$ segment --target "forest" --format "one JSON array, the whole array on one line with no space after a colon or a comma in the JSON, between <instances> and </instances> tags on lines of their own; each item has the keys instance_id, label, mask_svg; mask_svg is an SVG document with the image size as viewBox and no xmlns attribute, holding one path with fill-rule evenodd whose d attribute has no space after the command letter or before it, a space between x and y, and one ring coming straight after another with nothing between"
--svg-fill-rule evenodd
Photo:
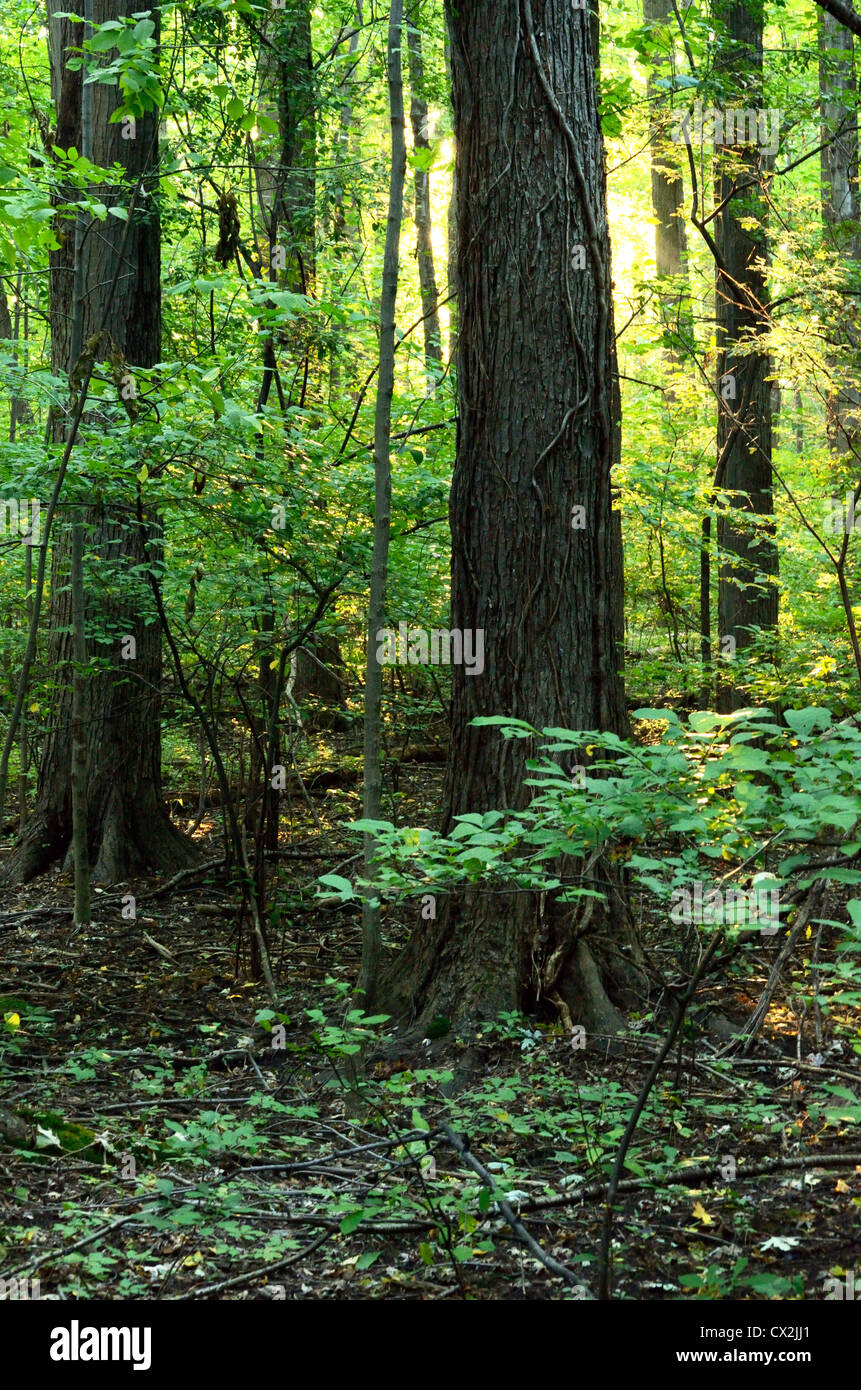
<instances>
[{"instance_id":1,"label":"forest","mask_svg":"<svg viewBox=\"0 0 861 1390\"><path fill-rule=\"evenodd\" d=\"M81 1328L86 1309L110 1302L189 1306L280 1301L658 1303L698 1331L665 1342L673 1361L747 1304L861 1299L861 578L861 210L857 11L843 0L470 0L122 0L4 0L0 31L0 1266L0 1300L60 1323L37 1363L120 1358L151 1369L129 1329ZM808 1307L768 1316L719 1360L810 1361Z\"/></svg>"}]
</instances>

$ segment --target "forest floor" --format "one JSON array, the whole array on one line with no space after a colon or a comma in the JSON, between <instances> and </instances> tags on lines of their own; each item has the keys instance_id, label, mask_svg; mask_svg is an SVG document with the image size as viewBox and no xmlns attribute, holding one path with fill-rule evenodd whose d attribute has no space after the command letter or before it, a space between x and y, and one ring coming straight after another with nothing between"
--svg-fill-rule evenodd
<instances>
[{"instance_id":1,"label":"forest floor","mask_svg":"<svg viewBox=\"0 0 861 1390\"><path fill-rule=\"evenodd\" d=\"M395 1040L370 1051L363 1091L350 1090L345 995L356 976L360 937L354 912L314 906L314 879L356 852L335 825L357 814L343 791L316 797L317 815L284 850L280 914L269 929L281 1000L274 1012L264 990L237 971L236 912L217 869L174 885L136 883L138 917L122 920L120 887L98 895L93 929L72 936L65 907L71 897L68 876L49 874L3 905L0 932L0 1107L23 1117L35 1139L29 1150L0 1141L0 1277L39 1280L41 1298L530 1300L594 1297L607 1172L669 1019L661 1013L634 1020L622 1039L577 1050L555 1019L506 1018L465 1039L447 1034L401 1055ZM823 1299L826 1281L852 1268L859 1242L861 1076L854 1018L819 1014L801 963L781 983L762 1032L746 1054L732 1053L704 1025L711 1010L740 1024L751 1012L768 973L774 950L755 946L735 975L703 991L683 1039L658 1078L631 1147L616 1210L613 1249L614 1297L625 1299ZM496 1203L501 1191L543 1251L571 1271L566 1284L524 1247ZM439 773L423 767L407 787L403 815L435 804ZM439 1126L447 1124L498 1187L494 1194ZM218 855L215 825L205 820L200 832Z\"/></svg>"}]
</instances>

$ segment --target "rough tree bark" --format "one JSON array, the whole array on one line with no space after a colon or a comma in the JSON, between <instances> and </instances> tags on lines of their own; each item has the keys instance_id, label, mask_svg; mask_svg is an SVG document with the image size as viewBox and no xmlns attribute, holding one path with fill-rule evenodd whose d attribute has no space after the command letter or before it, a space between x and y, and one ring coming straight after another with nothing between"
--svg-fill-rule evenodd
<instances>
[{"instance_id":1,"label":"rough tree bark","mask_svg":"<svg viewBox=\"0 0 861 1390\"><path fill-rule=\"evenodd\" d=\"M756 637L753 629L776 630L778 614L778 559L773 526L771 361L767 349L755 350L755 342L769 331L766 268L768 252L766 232L767 209L761 186L768 173L766 157L755 145L742 143L736 128L733 141L716 146L716 206L724 205L716 220L715 240L722 263L716 270L717 384L718 410L717 446L718 482L731 496L718 521L719 572L718 619L722 658L718 666L717 708L726 713L745 703L744 678L733 680L734 661ZM723 23L731 44L721 64L734 75L734 107L760 109L763 103L763 0L716 1L715 17ZM753 186L733 191L753 179Z\"/></svg>"},{"instance_id":2,"label":"rough tree bark","mask_svg":"<svg viewBox=\"0 0 861 1390\"><path fill-rule=\"evenodd\" d=\"M131 473L129 504L121 513L96 502L86 508L85 519L98 572L106 577L97 596L90 592L89 614L108 640L89 640L88 652L100 660L100 670L86 681L83 715L87 746L87 817L90 861L95 879L121 881L144 868L174 869L188 863L194 851L170 822L161 791L161 634L144 580L131 578L130 570L159 556L160 527L143 511ZM61 673L42 754L35 806L6 864L11 881L26 881L71 850L72 611L68 577L70 553L68 532L54 546L48 665ZM111 356L133 378L135 367L149 367L161 360L160 233L155 176L145 179L98 358ZM115 87L93 85L93 160L103 168L119 162L133 183L142 170L157 167L157 136L154 116L137 119L132 138L123 138L132 128L108 120L118 104ZM56 145L81 149L82 74L68 67L69 46L81 46L83 26L50 14L49 23L52 93L57 115ZM89 341L100 324L114 274L124 224L111 215L87 234L81 246L83 299L82 341ZM67 222L64 242L50 257L52 366L57 376L71 373L76 238ZM93 23L135 13L137 0L93 0ZM95 192L108 205L128 201L121 189L104 185ZM62 439L66 423L58 413L54 437ZM135 659L122 659L132 649L123 637L135 638Z\"/></svg>"},{"instance_id":3,"label":"rough tree bark","mask_svg":"<svg viewBox=\"0 0 861 1390\"><path fill-rule=\"evenodd\" d=\"M562 0L460 0L449 8L457 164L460 310L458 445L450 508L452 535L452 628L485 630L486 657L482 676L454 666L450 754L442 829L461 813L523 807L531 793L523 784L525 759L535 753L529 741L502 742L493 729L470 727L475 716L507 714L544 726L624 731L626 723L615 618L621 576L612 520L611 479L616 434L610 262L602 142L597 108L593 38L587 13ZM602 1032L617 1025L627 970L617 926L599 944L596 935L576 937L576 914L542 903L536 894L467 890L439 903L438 920L421 924L384 983L382 1001L424 1023L438 1014L462 1021L525 1006L540 993L555 992L574 1020ZM559 947L558 967L549 979L544 967Z\"/></svg>"}]
</instances>

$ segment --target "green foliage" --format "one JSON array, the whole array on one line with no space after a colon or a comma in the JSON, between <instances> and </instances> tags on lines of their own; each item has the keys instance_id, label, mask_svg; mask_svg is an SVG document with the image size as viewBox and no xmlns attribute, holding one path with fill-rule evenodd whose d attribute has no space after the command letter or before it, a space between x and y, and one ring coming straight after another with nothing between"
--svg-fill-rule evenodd
<instances>
[{"instance_id":1,"label":"green foliage","mask_svg":"<svg viewBox=\"0 0 861 1390\"><path fill-rule=\"evenodd\" d=\"M602 893L559 873L559 866L598 851L623 863L632 883L655 898L664 912L672 899L707 878L712 884L786 895L793 886L810 887L813 862L817 879L852 884L861 883L861 871L852 867L861 851L861 839L854 838L861 819L861 732L854 721L834 724L828 709L787 710L783 728L768 710L745 710L726 717L700 711L683 722L673 711L638 710L640 720L663 723L661 740L643 745L606 733L545 729L540 733L523 722L496 717L475 722L499 728L506 739L534 739L543 756L527 760L534 797L522 813L496 811L455 817L456 829L447 837L425 828L399 828L388 822L356 822L353 831L374 834L377 848L372 890L382 898L425 893L432 887L445 890L462 883L508 884L556 893L561 902ZM819 864L818 844L837 838L836 863ZM744 926L718 907L707 925ZM672 850L658 857L640 850L660 840L668 840ZM345 900L359 891L345 880L336 887Z\"/></svg>"}]
</instances>

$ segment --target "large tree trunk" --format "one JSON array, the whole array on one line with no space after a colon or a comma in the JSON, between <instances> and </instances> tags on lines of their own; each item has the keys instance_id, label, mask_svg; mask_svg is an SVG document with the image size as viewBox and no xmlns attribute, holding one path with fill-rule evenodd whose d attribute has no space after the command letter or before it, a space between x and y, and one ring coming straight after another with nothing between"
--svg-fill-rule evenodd
<instances>
[{"instance_id":1,"label":"large tree trunk","mask_svg":"<svg viewBox=\"0 0 861 1390\"><path fill-rule=\"evenodd\" d=\"M820 106L823 148L821 154L822 211L827 247L839 257L854 261L861 260L859 185L857 86L854 59L854 38L852 33L821 8L818 12ZM846 361L832 364L841 384L829 394L827 405L827 428L830 447L837 454L853 453L858 448L861 423L861 391L852 381L840 379ZM848 347L857 355L860 337L851 314L846 314L832 326L835 341Z\"/></svg>"},{"instance_id":2,"label":"large tree trunk","mask_svg":"<svg viewBox=\"0 0 861 1390\"><path fill-rule=\"evenodd\" d=\"M161 792L161 635L147 582L130 571L160 557L160 527L144 513L130 468L128 505L120 512L95 503L85 512L90 551L99 561L90 565L89 621L102 633L102 640L89 639L88 652L99 659L101 668L87 679L83 693L87 748L87 812L89 855L95 878L118 882L145 868L173 869L191 860L192 849L170 822ZM72 612L69 586L70 536L58 535L53 558L48 665L61 673L42 756L36 804L7 863L10 878L24 882L70 851L71 834ZM145 178L128 238L99 357L111 354L133 382L135 367L149 367L160 361L160 232L154 176ZM58 376L70 373L74 337L85 343L100 329L125 228L119 219L109 216L82 239L79 277L82 316L75 327L75 237L68 223L63 246L51 253L52 368ZM102 168L121 163L131 181L158 164L155 117L138 118L131 138L123 138L132 128L109 121L118 101L115 87L92 84L93 161ZM52 16L49 21L52 91L57 111L57 145L81 149L82 73L68 70L69 45L81 45L83 26ZM138 8L135 0L93 0L93 24L131 14ZM123 190L106 185L95 192L108 206L129 201ZM64 420L55 418L55 437L63 438Z\"/></svg>"},{"instance_id":3,"label":"large tree trunk","mask_svg":"<svg viewBox=\"0 0 861 1390\"><path fill-rule=\"evenodd\" d=\"M717 374L718 414L717 445L719 484L732 494L718 524L718 543L721 556L718 599L719 636L724 659L718 667L718 708L727 713L745 702L744 674L733 680L734 662L750 645L757 629L774 631L778 619L777 554L773 526L773 499L770 358L767 350L748 351L748 344L768 332L766 206L761 189L768 172L765 153L736 139L717 148L716 204L729 200L716 219L715 241L722 261L716 272ZM743 0L727 4L718 0L715 16L722 20L733 48L723 63L744 78L735 85L735 108L761 108L763 103L762 0ZM735 186L753 179L754 185L734 193Z\"/></svg>"},{"instance_id":4,"label":"large tree trunk","mask_svg":"<svg viewBox=\"0 0 861 1390\"><path fill-rule=\"evenodd\" d=\"M595 88L595 57L588 16L565 0L461 0L449 10L457 155L460 313L458 446L450 509L452 533L452 628L485 631L486 653L483 675L454 666L444 832L458 814L524 806L530 794L523 784L530 742L502 742L494 729L470 727L475 716L507 713L541 726L622 731L626 722L615 621L621 574L612 518L611 485L614 445L612 305L603 155ZM520 1007L553 987L577 1022L605 1029L618 1019L606 992L614 970L599 971L586 938L574 948L571 916L527 893L489 893L475 888L441 904L437 921L423 923L394 968L390 992L396 1008L412 1009L422 1023L437 1014L463 1020ZM565 965L541 981L541 962L565 942Z\"/></svg>"}]
</instances>

